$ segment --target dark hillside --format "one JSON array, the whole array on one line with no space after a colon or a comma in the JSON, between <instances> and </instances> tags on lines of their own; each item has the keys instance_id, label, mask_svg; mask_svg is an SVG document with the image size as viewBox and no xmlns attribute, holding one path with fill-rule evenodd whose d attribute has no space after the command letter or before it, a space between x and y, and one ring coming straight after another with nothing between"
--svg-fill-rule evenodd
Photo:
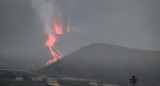
<instances>
[{"instance_id":1,"label":"dark hillside","mask_svg":"<svg viewBox=\"0 0 160 86\"><path fill-rule=\"evenodd\" d=\"M66 56L62 59L40 70L39 73L44 74L50 75L51 76L55 76L59 75L66 76L77 77L95 79L101 82L110 83L117 83L123 85L128 85L129 83L129 79L132 75L136 75L139 80L139 83L151 83L155 82L156 83L160 82L160 70L159 66L160 62L160 53L159 51L155 51L141 50L123 47L107 44L100 43L96 43L91 45L82 47L82 48Z\"/></svg>"}]
</instances>

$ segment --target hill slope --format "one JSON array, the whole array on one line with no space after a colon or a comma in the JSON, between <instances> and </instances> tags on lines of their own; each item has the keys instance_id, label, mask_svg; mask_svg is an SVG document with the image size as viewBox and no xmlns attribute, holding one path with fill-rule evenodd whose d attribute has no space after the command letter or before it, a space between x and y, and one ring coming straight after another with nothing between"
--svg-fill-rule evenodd
<instances>
[{"instance_id":1,"label":"hill slope","mask_svg":"<svg viewBox=\"0 0 160 86\"><path fill-rule=\"evenodd\" d=\"M139 80L139 84L146 83L150 84L154 82L155 83L156 83L160 82L160 70L159 66L160 58L160 52L158 51L148 51L135 49L123 47L107 44L100 43L96 43L91 45L82 47L82 48L66 56L62 59L40 70L39 73L43 74L47 74L53 76L59 75L75 77L86 78L94 79L99 81L100 82L111 83L115 83L123 85L128 85L129 83L129 79L132 75L136 75Z\"/></svg>"}]
</instances>

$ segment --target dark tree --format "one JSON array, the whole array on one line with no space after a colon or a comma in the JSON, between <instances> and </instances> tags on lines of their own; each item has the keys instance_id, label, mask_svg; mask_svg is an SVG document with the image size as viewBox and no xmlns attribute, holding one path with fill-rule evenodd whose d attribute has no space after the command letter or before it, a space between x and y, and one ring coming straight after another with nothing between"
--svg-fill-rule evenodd
<instances>
[{"instance_id":1,"label":"dark tree","mask_svg":"<svg viewBox=\"0 0 160 86\"><path fill-rule=\"evenodd\" d=\"M130 80L130 83L134 84L132 85L134 86L137 82L138 79L136 79L136 76L132 76L132 78L128 80Z\"/></svg>"}]
</instances>

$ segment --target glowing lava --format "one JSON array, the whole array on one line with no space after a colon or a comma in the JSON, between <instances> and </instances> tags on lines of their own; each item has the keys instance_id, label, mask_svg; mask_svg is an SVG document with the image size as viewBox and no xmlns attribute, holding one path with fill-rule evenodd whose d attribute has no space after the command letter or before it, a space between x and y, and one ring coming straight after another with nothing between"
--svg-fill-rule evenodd
<instances>
[{"instance_id":1,"label":"glowing lava","mask_svg":"<svg viewBox=\"0 0 160 86\"><path fill-rule=\"evenodd\" d=\"M55 20L53 25L55 25L53 27L55 28L53 28L55 33L58 34L63 34L62 29L62 24L58 24Z\"/></svg>"},{"instance_id":2,"label":"glowing lava","mask_svg":"<svg viewBox=\"0 0 160 86\"><path fill-rule=\"evenodd\" d=\"M68 21L67 32L71 31L70 30L70 18L68 16Z\"/></svg>"},{"instance_id":3,"label":"glowing lava","mask_svg":"<svg viewBox=\"0 0 160 86\"><path fill-rule=\"evenodd\" d=\"M47 65L52 63L53 62L57 61L57 59L59 59L63 56L60 51L57 50L54 46L54 45L56 41L56 37L51 34L50 32L48 35L48 40L47 40L45 45L49 47L51 55L54 57L52 60L50 60L46 63ZM54 50L53 51L53 49L54 49Z\"/></svg>"},{"instance_id":4,"label":"glowing lava","mask_svg":"<svg viewBox=\"0 0 160 86\"><path fill-rule=\"evenodd\" d=\"M51 54L53 57L54 58L50 60L45 64L48 65L57 61L57 60L62 58L63 56L61 52L57 49L56 49L54 45L55 45L55 42L57 42L57 38L56 35L62 35L63 33L63 26L61 22L57 22L55 19L53 22L52 28L53 26L53 30L50 31L53 31L53 35L51 32L48 32L48 40L47 40L45 45L48 46L49 49ZM67 27L66 28L68 33L70 30L70 20L68 20L67 23Z\"/></svg>"}]
</instances>

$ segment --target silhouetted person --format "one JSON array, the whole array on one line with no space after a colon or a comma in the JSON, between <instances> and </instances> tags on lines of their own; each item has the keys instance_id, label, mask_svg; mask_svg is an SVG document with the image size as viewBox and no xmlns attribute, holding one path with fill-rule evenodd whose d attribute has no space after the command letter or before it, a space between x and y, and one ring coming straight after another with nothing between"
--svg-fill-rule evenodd
<instances>
[{"instance_id":1,"label":"silhouetted person","mask_svg":"<svg viewBox=\"0 0 160 86\"><path fill-rule=\"evenodd\" d=\"M132 76L132 78L128 80L130 80L130 83L134 84L132 85L134 86L137 82L136 76Z\"/></svg>"}]
</instances>

